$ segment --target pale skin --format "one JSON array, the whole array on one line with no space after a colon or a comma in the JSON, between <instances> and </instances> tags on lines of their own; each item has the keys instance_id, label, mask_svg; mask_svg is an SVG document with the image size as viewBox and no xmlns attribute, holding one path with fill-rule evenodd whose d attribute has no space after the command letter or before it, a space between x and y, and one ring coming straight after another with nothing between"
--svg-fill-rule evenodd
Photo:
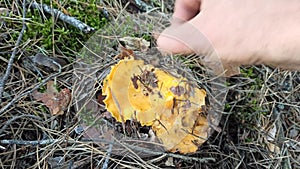
<instances>
[{"instance_id":1,"label":"pale skin","mask_svg":"<svg viewBox=\"0 0 300 169\"><path fill-rule=\"evenodd\" d=\"M300 70L300 4L298 0L237 0L177 0L175 3L172 25L162 32L157 40L157 44L160 50L169 52L186 54L195 53L207 55L213 53L217 54L224 65L252 65L263 64L293 70Z\"/></svg>"}]
</instances>

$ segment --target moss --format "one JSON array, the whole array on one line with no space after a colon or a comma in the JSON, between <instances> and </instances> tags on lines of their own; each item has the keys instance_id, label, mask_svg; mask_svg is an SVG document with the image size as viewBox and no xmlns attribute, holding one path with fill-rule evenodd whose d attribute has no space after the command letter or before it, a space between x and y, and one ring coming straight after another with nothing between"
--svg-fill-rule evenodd
<instances>
[{"instance_id":1,"label":"moss","mask_svg":"<svg viewBox=\"0 0 300 169\"><path fill-rule=\"evenodd\" d=\"M23 42L29 41L31 45L26 47L26 51L31 54L35 53L41 50L50 51L55 50L56 54L59 54L74 57L74 53L79 52L83 45L79 42L84 42L88 40L92 34L85 34L81 32L76 28L56 18L54 18L49 14L43 13L36 9L31 8L27 10L26 17L28 20L26 24L27 29L23 37ZM88 0L83 0L79 1L73 1L65 2L64 7L70 15L92 27L97 30L102 28L108 21L104 16L96 1ZM9 19L5 19L8 26L16 30L11 36L9 40L13 43L15 42L19 35L19 30L21 30L22 24L20 21L11 20ZM61 9L54 3L52 3L52 6L57 9ZM43 3L50 6L50 1L46 0ZM13 18L17 17L12 13L9 15Z\"/></svg>"},{"instance_id":2,"label":"moss","mask_svg":"<svg viewBox=\"0 0 300 169\"><path fill-rule=\"evenodd\" d=\"M225 105L225 112L232 112L232 120L239 122L240 128L249 129L247 130L253 131L257 126L257 121L261 116L265 116L271 113L264 105L260 105L262 101L261 90L263 86L264 82L261 73L257 71L255 67L241 67L241 74L242 78L238 78L241 80L236 80L236 78L229 80L228 85L243 84L239 86L235 87L235 89L230 91L230 95L228 95L227 100L232 100Z\"/></svg>"}]
</instances>

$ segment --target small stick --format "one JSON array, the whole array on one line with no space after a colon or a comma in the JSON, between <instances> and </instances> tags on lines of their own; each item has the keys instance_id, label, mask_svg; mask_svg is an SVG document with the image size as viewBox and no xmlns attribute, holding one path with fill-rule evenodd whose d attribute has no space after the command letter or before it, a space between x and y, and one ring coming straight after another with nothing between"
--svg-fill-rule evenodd
<instances>
[{"instance_id":1,"label":"small stick","mask_svg":"<svg viewBox=\"0 0 300 169\"><path fill-rule=\"evenodd\" d=\"M107 144L115 144L114 142L103 139L89 140L91 139L84 139L79 141L73 140L68 140L68 141L65 139L53 139L35 140L30 141L28 140L16 140L10 139L12 140L6 139L2 140L0 140L0 144L5 144L10 145L14 144L21 145L47 145L60 142L63 142L71 144L76 143L82 143L82 142L86 143L90 143L99 142Z\"/></svg>"},{"instance_id":2,"label":"small stick","mask_svg":"<svg viewBox=\"0 0 300 169\"><path fill-rule=\"evenodd\" d=\"M211 162L215 162L217 160L214 158L209 157L205 158L191 157L184 155L170 153L155 151L132 145L129 145L125 143L123 143L124 145L122 146L125 146L131 149L135 149L135 150L143 152L148 154L157 155L163 155L168 157L172 157L184 160L185 161L195 161L203 163ZM11 144L24 145L46 145L61 142L66 142L66 140L62 139L49 139L45 140L39 140L41 141L36 140L32 141L16 140L0 140L0 143L2 144L6 144L13 145ZM89 142L93 143L101 142L106 143L112 145L116 145L117 143L110 141L109 141L102 139L89 140L85 139L85 140L78 141L78 142L74 140L69 140L68 143L72 143ZM111 152L109 149L107 152Z\"/></svg>"},{"instance_id":3,"label":"small stick","mask_svg":"<svg viewBox=\"0 0 300 169\"><path fill-rule=\"evenodd\" d=\"M22 27L21 31L19 35L14 48L10 58L8 62L6 70L4 76L1 78L0 76L0 105L2 102L2 96L4 89L5 84L9 76L13 65L14 59L15 59L17 50L20 44L23 37L24 31L25 33L26 25L25 21L26 15L26 1L24 0L22 6L23 6Z\"/></svg>"},{"instance_id":4,"label":"small stick","mask_svg":"<svg viewBox=\"0 0 300 169\"><path fill-rule=\"evenodd\" d=\"M29 115L23 114L25 115L15 116L6 122L4 126L0 129L0 136L8 126L14 121L20 118L28 117L40 120L43 119L34 115Z\"/></svg>"},{"instance_id":5,"label":"small stick","mask_svg":"<svg viewBox=\"0 0 300 169\"><path fill-rule=\"evenodd\" d=\"M113 144L109 144L109 149L107 150L107 154L105 158L105 161L102 167L102 169L107 169L108 167L109 159L111 155Z\"/></svg>"},{"instance_id":6,"label":"small stick","mask_svg":"<svg viewBox=\"0 0 300 169\"><path fill-rule=\"evenodd\" d=\"M147 149L133 145L128 145L130 144L123 143L123 144L131 149L132 149L149 154L156 155L164 155L168 157L172 157L184 160L185 161L195 161L203 163L211 162L215 162L217 160L214 158L209 157L205 158L191 157L190 157L186 155L183 155L170 153L155 151Z\"/></svg>"},{"instance_id":7,"label":"small stick","mask_svg":"<svg viewBox=\"0 0 300 169\"><path fill-rule=\"evenodd\" d=\"M92 27L91 27L84 23L80 21L73 17L67 15L60 11L56 9L54 9L44 4L40 4L35 1L33 1L31 5L34 8L41 10L41 9L45 11L46 13L53 14L57 17L64 22L65 22L77 28L81 31L85 33L88 33L93 32L96 30Z\"/></svg>"},{"instance_id":8,"label":"small stick","mask_svg":"<svg viewBox=\"0 0 300 169\"><path fill-rule=\"evenodd\" d=\"M56 143L61 141L63 140L57 139L48 139L46 140L36 140L32 141L16 140L0 140L0 143L2 144L6 144L13 145L11 144L24 145L33 145L31 146L38 145L46 145Z\"/></svg>"}]
</instances>

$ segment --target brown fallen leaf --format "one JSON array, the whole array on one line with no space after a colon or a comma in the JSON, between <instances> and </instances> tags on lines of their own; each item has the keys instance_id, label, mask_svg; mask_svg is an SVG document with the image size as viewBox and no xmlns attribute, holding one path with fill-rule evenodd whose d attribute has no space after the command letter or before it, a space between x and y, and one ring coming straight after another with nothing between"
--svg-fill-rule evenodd
<instances>
[{"instance_id":1,"label":"brown fallen leaf","mask_svg":"<svg viewBox=\"0 0 300 169\"><path fill-rule=\"evenodd\" d=\"M67 63L63 59L54 57L50 57L46 55L39 53L36 54L36 55L29 57L33 64L38 67L43 67L48 68L44 70L48 71L47 69L49 69L53 71L59 71L59 64L62 67L66 65Z\"/></svg>"},{"instance_id":2,"label":"brown fallen leaf","mask_svg":"<svg viewBox=\"0 0 300 169\"><path fill-rule=\"evenodd\" d=\"M44 103L50 110L52 115L60 115L64 114L64 110L66 110L70 102L71 98L71 94L70 90L66 88L62 90L59 92L54 88L53 83L54 83L53 81L49 81L47 84L47 89L45 93L43 93L36 91L32 94L34 98L35 99Z\"/></svg>"},{"instance_id":3,"label":"brown fallen leaf","mask_svg":"<svg viewBox=\"0 0 300 169\"><path fill-rule=\"evenodd\" d=\"M149 46L150 46L150 42L149 42L142 38L132 37L122 37L124 38L119 38L119 40L125 43L125 47L128 49L132 50L136 50L143 51L143 52L148 50Z\"/></svg>"},{"instance_id":4,"label":"brown fallen leaf","mask_svg":"<svg viewBox=\"0 0 300 169\"><path fill-rule=\"evenodd\" d=\"M121 51L120 54L119 54L114 57L116 59L121 59L133 57L134 59L134 54L133 50L128 49L120 45L119 47Z\"/></svg>"}]
</instances>

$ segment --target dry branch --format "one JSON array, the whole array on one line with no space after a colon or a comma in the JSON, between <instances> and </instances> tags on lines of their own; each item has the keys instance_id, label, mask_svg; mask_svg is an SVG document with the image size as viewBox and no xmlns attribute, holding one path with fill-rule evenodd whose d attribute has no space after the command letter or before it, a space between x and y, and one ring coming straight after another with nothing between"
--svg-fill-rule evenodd
<instances>
[{"instance_id":1,"label":"dry branch","mask_svg":"<svg viewBox=\"0 0 300 169\"><path fill-rule=\"evenodd\" d=\"M105 158L105 161L102 167L102 169L107 169L108 167L109 160L111 155L113 144L110 144L109 147L108 151L107 149L107 154Z\"/></svg>"},{"instance_id":2,"label":"dry branch","mask_svg":"<svg viewBox=\"0 0 300 169\"><path fill-rule=\"evenodd\" d=\"M140 8L140 10L144 11L148 11L153 8L154 7L152 7L143 1L139 0L135 0L135 1L131 3L133 3Z\"/></svg>"},{"instance_id":3,"label":"dry branch","mask_svg":"<svg viewBox=\"0 0 300 169\"><path fill-rule=\"evenodd\" d=\"M49 139L45 140L36 140L32 141L16 140L0 140L0 143L2 144L6 144L13 145L11 144L24 145L44 145L53 144L61 141L63 140L57 139Z\"/></svg>"},{"instance_id":4,"label":"dry branch","mask_svg":"<svg viewBox=\"0 0 300 169\"><path fill-rule=\"evenodd\" d=\"M81 31L85 33L89 33L94 31L95 29L80 21L73 17L67 15L56 9L54 9L44 4L40 4L34 1L33 1L31 5L31 7L41 10L42 10L49 14L53 14L56 18L57 17L64 22L65 22L77 28Z\"/></svg>"},{"instance_id":5,"label":"dry branch","mask_svg":"<svg viewBox=\"0 0 300 169\"><path fill-rule=\"evenodd\" d=\"M4 89L5 83L9 76L13 65L14 59L15 59L18 47L20 44L24 33L26 28L25 20L26 16L26 1L23 1L23 5L22 3L23 9L22 24L22 28L17 40L11 56L8 62L8 63L4 76L1 78L0 76L0 105L2 102L2 96Z\"/></svg>"},{"instance_id":6,"label":"dry branch","mask_svg":"<svg viewBox=\"0 0 300 169\"><path fill-rule=\"evenodd\" d=\"M15 116L6 122L4 126L3 124L3 126L0 130L0 135L4 132L7 127L14 121L20 118L28 117L31 118L41 120L41 118L33 115L29 115L23 114L25 115Z\"/></svg>"},{"instance_id":7,"label":"dry branch","mask_svg":"<svg viewBox=\"0 0 300 169\"><path fill-rule=\"evenodd\" d=\"M93 140L84 140L78 141L74 140L54 139L46 139L44 140L35 140L31 141L17 140L0 140L1 145L2 144L6 144L10 145L14 144L21 145L47 145L56 143L63 142L71 144L78 143L83 143L81 142L90 143L100 142L104 143L112 145L110 146L118 144L118 142L114 142L103 139L97 139L97 141ZM142 148L142 147L125 144L123 145L128 147L127 148L131 149L135 149L139 151L154 155L164 155L167 157L172 157L184 160L185 161L194 161L204 163L213 162L217 161L215 160L217 159L208 157L209 158L202 158L192 157L184 155L170 153L155 151ZM107 153L107 157L109 157L108 154L110 154L110 150L108 150Z\"/></svg>"}]
</instances>

